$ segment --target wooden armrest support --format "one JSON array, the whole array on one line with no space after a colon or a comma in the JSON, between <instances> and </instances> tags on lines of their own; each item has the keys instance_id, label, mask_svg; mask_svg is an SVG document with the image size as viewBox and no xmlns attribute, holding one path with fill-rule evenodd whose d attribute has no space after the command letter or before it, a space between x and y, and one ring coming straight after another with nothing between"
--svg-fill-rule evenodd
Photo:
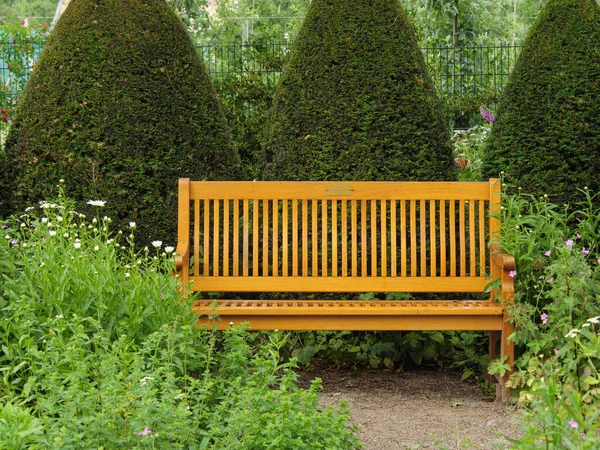
<instances>
[{"instance_id":1,"label":"wooden armrest support","mask_svg":"<svg viewBox=\"0 0 600 450\"><path fill-rule=\"evenodd\" d=\"M505 253L492 253L492 264L496 265L500 270L500 295L504 304L512 304L514 297L514 279L516 266L514 257Z\"/></svg>"},{"instance_id":2,"label":"wooden armrest support","mask_svg":"<svg viewBox=\"0 0 600 450\"><path fill-rule=\"evenodd\" d=\"M176 249L175 260L176 268L177 272L181 272L185 268L189 269L189 260L190 248L188 242L179 242Z\"/></svg>"}]
</instances>

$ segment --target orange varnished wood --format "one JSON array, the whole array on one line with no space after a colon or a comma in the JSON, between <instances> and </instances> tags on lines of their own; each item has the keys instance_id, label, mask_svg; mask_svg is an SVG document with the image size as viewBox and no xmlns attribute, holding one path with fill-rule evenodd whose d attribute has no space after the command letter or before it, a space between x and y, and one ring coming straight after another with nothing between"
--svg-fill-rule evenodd
<instances>
[{"instance_id":1,"label":"orange varnished wood","mask_svg":"<svg viewBox=\"0 0 600 450\"><path fill-rule=\"evenodd\" d=\"M250 322L251 329L314 330L491 330L490 355L496 352L492 342L496 334L501 335L500 355L507 357L510 365L514 360L514 346L506 339L514 331L505 308L514 298L514 281L509 273L515 268L514 258L499 252L498 238L500 230L500 181L495 179L485 183L323 182L194 182L181 178L179 187L178 243L176 253L176 266L183 286L189 284L192 291L253 293L272 292L415 292L482 292L489 282L486 263L493 279L500 279L500 288L492 292L489 301L459 301L431 300L399 301L285 300L221 300L217 312L223 320L215 323L219 329L227 328L230 323ZM211 300L195 301L195 311L199 314L212 313ZM190 276L190 254L194 255L194 275ZM505 377L500 380L503 394L507 393ZM202 315L197 324L213 324ZM486 241L486 218L489 237ZM192 209L194 224L190 223Z\"/></svg>"},{"instance_id":2,"label":"orange varnished wood","mask_svg":"<svg viewBox=\"0 0 600 450\"><path fill-rule=\"evenodd\" d=\"M307 277L308 275L308 219L308 200L303 200L301 205L302 211L302 276Z\"/></svg>"},{"instance_id":3,"label":"orange varnished wood","mask_svg":"<svg viewBox=\"0 0 600 450\"><path fill-rule=\"evenodd\" d=\"M362 276L356 277L312 277L309 284L302 276L294 277L213 277L193 277L194 284L191 288L196 291L207 292L481 292L490 281L485 277L398 277Z\"/></svg>"},{"instance_id":4,"label":"orange varnished wood","mask_svg":"<svg viewBox=\"0 0 600 450\"><path fill-rule=\"evenodd\" d=\"M266 277L269 273L269 256L268 258L269 252L269 201L265 199L262 203L263 229L262 246L263 250L261 258L262 262L262 275Z\"/></svg>"},{"instance_id":5,"label":"orange varnished wood","mask_svg":"<svg viewBox=\"0 0 600 450\"><path fill-rule=\"evenodd\" d=\"M279 257L278 259L279 249L278 241L279 233L279 201L274 199L273 204L273 216L272 223L273 221L272 240L273 244L272 253L272 270L273 276L279 276Z\"/></svg>"},{"instance_id":6,"label":"orange varnished wood","mask_svg":"<svg viewBox=\"0 0 600 450\"><path fill-rule=\"evenodd\" d=\"M220 209L219 205L220 201L214 201L214 212L213 217L214 221L213 226L213 268L212 273L216 276L220 275L219 271L220 237L219 233L220 231L220 215L219 211Z\"/></svg>"},{"instance_id":7,"label":"orange varnished wood","mask_svg":"<svg viewBox=\"0 0 600 450\"><path fill-rule=\"evenodd\" d=\"M205 199L203 203L204 203L203 211L204 213L203 236L204 240L203 252L204 262L204 267L203 276L209 276L210 258L209 242L210 230L209 226L210 212L210 200Z\"/></svg>"},{"instance_id":8,"label":"orange varnished wood","mask_svg":"<svg viewBox=\"0 0 600 450\"><path fill-rule=\"evenodd\" d=\"M233 218L233 276L239 276L239 259L240 255L239 250L239 233L240 221L239 200L235 199L233 203L234 207Z\"/></svg>"},{"instance_id":9,"label":"orange varnished wood","mask_svg":"<svg viewBox=\"0 0 600 450\"><path fill-rule=\"evenodd\" d=\"M417 200L464 199L489 199L489 182L301 182L301 189L298 182L235 182L195 181L190 183L190 198L209 199L228 199L235 198L252 200L257 199L304 199L369 200L413 199ZM333 187L347 189L352 195L331 195L327 193L327 189Z\"/></svg>"},{"instance_id":10,"label":"orange varnished wood","mask_svg":"<svg viewBox=\"0 0 600 450\"><path fill-rule=\"evenodd\" d=\"M357 225L357 201L352 199L351 204L351 231L352 249L351 247L352 261L351 265L352 267L352 276L356 277L358 272L357 265L358 267L358 262Z\"/></svg>"},{"instance_id":11,"label":"orange varnished wood","mask_svg":"<svg viewBox=\"0 0 600 450\"><path fill-rule=\"evenodd\" d=\"M381 241L380 250L381 254L380 258L381 264L381 273L380 275L384 277L387 276L387 214L386 201L381 201L381 230L380 228Z\"/></svg>"},{"instance_id":12,"label":"orange varnished wood","mask_svg":"<svg viewBox=\"0 0 600 450\"><path fill-rule=\"evenodd\" d=\"M410 277L417 277L417 240L416 207L416 200L410 200L410 232L411 244L410 248L411 260L411 270Z\"/></svg>"},{"instance_id":13,"label":"orange varnished wood","mask_svg":"<svg viewBox=\"0 0 600 450\"><path fill-rule=\"evenodd\" d=\"M243 199L243 219L242 217L243 222L243 255L242 260L243 272L243 276L248 276L249 268L249 203L247 199Z\"/></svg>"},{"instance_id":14,"label":"orange varnished wood","mask_svg":"<svg viewBox=\"0 0 600 450\"><path fill-rule=\"evenodd\" d=\"M298 208L298 200L292 200L292 276L297 277L299 270L298 264L299 260L299 250L298 227L299 223Z\"/></svg>"},{"instance_id":15,"label":"orange varnished wood","mask_svg":"<svg viewBox=\"0 0 600 450\"><path fill-rule=\"evenodd\" d=\"M341 216L342 238L341 242L342 248L342 276L348 276L348 215L347 206L348 202L344 199L341 203Z\"/></svg>"},{"instance_id":16,"label":"orange varnished wood","mask_svg":"<svg viewBox=\"0 0 600 450\"><path fill-rule=\"evenodd\" d=\"M223 259L223 275L228 277L229 273L229 249L230 241L229 243L230 235L230 201L225 199L224 204L224 219L223 226L224 230L223 243L224 254Z\"/></svg>"},{"instance_id":17,"label":"orange varnished wood","mask_svg":"<svg viewBox=\"0 0 600 450\"><path fill-rule=\"evenodd\" d=\"M462 277L466 276L466 239L465 232L466 234L465 213L465 201L460 199L459 204L459 235L460 271L460 276Z\"/></svg>"},{"instance_id":18,"label":"orange varnished wood","mask_svg":"<svg viewBox=\"0 0 600 450\"><path fill-rule=\"evenodd\" d=\"M437 277L437 267L436 263L437 257L437 247L436 224L436 203L434 199L430 203L430 259L430 276Z\"/></svg>"},{"instance_id":19,"label":"orange varnished wood","mask_svg":"<svg viewBox=\"0 0 600 450\"><path fill-rule=\"evenodd\" d=\"M338 232L337 209L337 200L331 200L331 228L332 236L331 240L332 244L332 249L331 253L332 257L331 268L331 275L337 278L338 274Z\"/></svg>"},{"instance_id":20,"label":"orange varnished wood","mask_svg":"<svg viewBox=\"0 0 600 450\"><path fill-rule=\"evenodd\" d=\"M371 269L370 276L377 276L378 258L377 259L378 254L377 237L377 205L376 201L372 200L368 203L370 203L370 207L371 217L370 221L371 237Z\"/></svg>"},{"instance_id":21,"label":"orange varnished wood","mask_svg":"<svg viewBox=\"0 0 600 450\"><path fill-rule=\"evenodd\" d=\"M252 242L252 276L259 276L259 200L254 199L252 202Z\"/></svg>"},{"instance_id":22,"label":"orange varnished wood","mask_svg":"<svg viewBox=\"0 0 600 450\"><path fill-rule=\"evenodd\" d=\"M469 243L470 259L470 263L469 270L470 276L476 276L476 246L475 237L476 233L475 224L475 201L471 200L469 203Z\"/></svg>"}]
</instances>

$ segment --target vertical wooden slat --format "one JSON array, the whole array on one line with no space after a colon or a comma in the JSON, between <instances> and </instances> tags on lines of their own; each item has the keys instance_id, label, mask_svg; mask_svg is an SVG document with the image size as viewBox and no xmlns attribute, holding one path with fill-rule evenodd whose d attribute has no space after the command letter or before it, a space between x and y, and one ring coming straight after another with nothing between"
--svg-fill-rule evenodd
<instances>
[{"instance_id":1,"label":"vertical wooden slat","mask_svg":"<svg viewBox=\"0 0 600 450\"><path fill-rule=\"evenodd\" d=\"M489 222L489 239L492 243L489 248L490 254L490 270L492 279L496 279L501 276L500 269L497 264L491 264L491 255L497 248L497 240L501 231L500 226L501 202L501 184L499 179L495 178L489 180L490 191L488 220ZM492 299L496 298L498 291L493 289L491 296ZM506 341L503 333L504 343Z\"/></svg>"},{"instance_id":2,"label":"vertical wooden slat","mask_svg":"<svg viewBox=\"0 0 600 450\"><path fill-rule=\"evenodd\" d=\"M342 218L341 216L342 222L341 224L342 228L342 276L347 278L348 274L348 220L347 201L342 199L342 205L341 210Z\"/></svg>"},{"instance_id":3,"label":"vertical wooden slat","mask_svg":"<svg viewBox=\"0 0 600 450\"><path fill-rule=\"evenodd\" d=\"M322 244L322 259L321 276L324 277L328 276L328 239L327 235L328 227L328 204L327 200L322 200L322 236L321 240Z\"/></svg>"},{"instance_id":4,"label":"vertical wooden slat","mask_svg":"<svg viewBox=\"0 0 600 450\"><path fill-rule=\"evenodd\" d=\"M272 273L275 277L279 276L278 246L279 228L279 200L274 199L272 204L273 216L272 220L273 224L272 235L273 246L272 251Z\"/></svg>"},{"instance_id":5,"label":"vertical wooden slat","mask_svg":"<svg viewBox=\"0 0 600 450\"><path fill-rule=\"evenodd\" d=\"M431 268L430 276L435 277L437 276L437 249L436 216L436 200L430 200L430 260L430 270Z\"/></svg>"},{"instance_id":6,"label":"vertical wooden slat","mask_svg":"<svg viewBox=\"0 0 600 450\"><path fill-rule=\"evenodd\" d=\"M449 215L450 239L450 276L456 276L456 221L455 200L451 200L450 203Z\"/></svg>"},{"instance_id":7,"label":"vertical wooden slat","mask_svg":"<svg viewBox=\"0 0 600 450\"><path fill-rule=\"evenodd\" d=\"M476 256L475 227L475 200L469 200L469 238L470 260L470 276L472 277L476 276Z\"/></svg>"},{"instance_id":8,"label":"vertical wooden slat","mask_svg":"<svg viewBox=\"0 0 600 450\"><path fill-rule=\"evenodd\" d=\"M362 200L361 203L361 276L367 276L367 204L366 200Z\"/></svg>"},{"instance_id":9,"label":"vertical wooden slat","mask_svg":"<svg viewBox=\"0 0 600 450\"><path fill-rule=\"evenodd\" d=\"M213 200L214 212L213 223L214 227L213 232L213 276L219 276L219 267L220 227L220 200Z\"/></svg>"},{"instance_id":10,"label":"vertical wooden slat","mask_svg":"<svg viewBox=\"0 0 600 450\"><path fill-rule=\"evenodd\" d=\"M484 203L483 199L478 201L479 207L479 225L478 223L479 231L479 276L486 276L486 257L485 228L485 218Z\"/></svg>"},{"instance_id":11,"label":"vertical wooden slat","mask_svg":"<svg viewBox=\"0 0 600 450\"><path fill-rule=\"evenodd\" d=\"M337 246L338 242L338 237L337 214L337 200L332 200L331 228L332 230L332 277L338 277L338 250Z\"/></svg>"},{"instance_id":12,"label":"vertical wooden slat","mask_svg":"<svg viewBox=\"0 0 600 450\"><path fill-rule=\"evenodd\" d=\"M269 276L269 212L269 200L262 200L263 226L263 240L262 244L263 249L262 254L262 276Z\"/></svg>"},{"instance_id":13,"label":"vertical wooden slat","mask_svg":"<svg viewBox=\"0 0 600 450\"><path fill-rule=\"evenodd\" d=\"M203 249L204 255L204 269L203 276L209 276L210 258L209 242L210 230L209 226L210 210L210 200L206 199L204 201L204 223L203 230L204 244Z\"/></svg>"},{"instance_id":14,"label":"vertical wooden slat","mask_svg":"<svg viewBox=\"0 0 600 450\"><path fill-rule=\"evenodd\" d=\"M302 200L302 276L307 278L308 274L308 200Z\"/></svg>"},{"instance_id":15,"label":"vertical wooden slat","mask_svg":"<svg viewBox=\"0 0 600 450\"><path fill-rule=\"evenodd\" d=\"M311 237L312 235L312 251L311 255L312 263L312 276L318 276L318 212L317 206L318 201L315 199L311 200L312 218Z\"/></svg>"},{"instance_id":16,"label":"vertical wooden slat","mask_svg":"<svg viewBox=\"0 0 600 450\"><path fill-rule=\"evenodd\" d=\"M357 267L358 265L358 247L357 240L358 242L357 233L357 201L352 199L351 204L351 237L352 241L351 245L352 269L352 276L356 278L358 271Z\"/></svg>"},{"instance_id":17,"label":"vertical wooden slat","mask_svg":"<svg viewBox=\"0 0 600 450\"><path fill-rule=\"evenodd\" d=\"M466 276L466 235L465 212L465 201L460 199L459 206L459 233L460 255L460 276Z\"/></svg>"},{"instance_id":18,"label":"vertical wooden slat","mask_svg":"<svg viewBox=\"0 0 600 450\"><path fill-rule=\"evenodd\" d=\"M294 199L292 202L292 275L296 277L299 271L298 264L299 249L298 244L298 223L299 219L298 214L298 200Z\"/></svg>"},{"instance_id":19,"label":"vertical wooden slat","mask_svg":"<svg viewBox=\"0 0 600 450\"><path fill-rule=\"evenodd\" d=\"M416 234L417 236L416 227L417 229L416 220L416 200L410 200L410 227L411 249L411 276L417 276L417 245Z\"/></svg>"},{"instance_id":20,"label":"vertical wooden slat","mask_svg":"<svg viewBox=\"0 0 600 450\"><path fill-rule=\"evenodd\" d=\"M440 204L440 217L439 221L440 225L440 276L444 277L447 276L447 263L446 259L447 255L446 246L446 208L446 201L441 199Z\"/></svg>"},{"instance_id":21,"label":"vertical wooden slat","mask_svg":"<svg viewBox=\"0 0 600 450\"><path fill-rule=\"evenodd\" d=\"M386 207L387 201L382 199L381 204L381 255L380 259L381 263L381 276L386 278L387 274L387 214Z\"/></svg>"},{"instance_id":22,"label":"vertical wooden slat","mask_svg":"<svg viewBox=\"0 0 600 450\"><path fill-rule=\"evenodd\" d=\"M288 221L288 200L284 198L282 209L282 243L283 247L282 254L283 261L282 262L282 276L287 277L289 276L288 249L289 234Z\"/></svg>"},{"instance_id":23,"label":"vertical wooden slat","mask_svg":"<svg viewBox=\"0 0 600 450\"><path fill-rule=\"evenodd\" d=\"M249 208L248 201L246 198L243 202L243 215L242 219L243 223L243 253L242 258L243 276L248 276L249 266Z\"/></svg>"},{"instance_id":24,"label":"vertical wooden slat","mask_svg":"<svg viewBox=\"0 0 600 450\"><path fill-rule=\"evenodd\" d=\"M233 276L239 276L239 233L240 219L239 204L239 200L235 199L234 202L233 225Z\"/></svg>"},{"instance_id":25,"label":"vertical wooden slat","mask_svg":"<svg viewBox=\"0 0 600 450\"><path fill-rule=\"evenodd\" d=\"M230 200L224 200L224 212L223 233L224 231L223 240L223 276L229 276L229 253L230 225Z\"/></svg>"},{"instance_id":26,"label":"vertical wooden slat","mask_svg":"<svg viewBox=\"0 0 600 450\"><path fill-rule=\"evenodd\" d=\"M391 200L390 205L390 210L391 218L390 216L391 224L391 276L396 278L397 274L397 235L396 237L397 229L397 215L397 207L396 200Z\"/></svg>"},{"instance_id":27,"label":"vertical wooden slat","mask_svg":"<svg viewBox=\"0 0 600 450\"><path fill-rule=\"evenodd\" d=\"M407 274L407 236L406 205L406 201L401 199L400 203L401 225L401 276L405 277Z\"/></svg>"},{"instance_id":28,"label":"vertical wooden slat","mask_svg":"<svg viewBox=\"0 0 600 450\"><path fill-rule=\"evenodd\" d=\"M423 277L427 275L426 269L427 259L426 253L427 245L426 222L426 200L420 200L420 242L421 246L420 251L420 276Z\"/></svg>"},{"instance_id":29,"label":"vertical wooden slat","mask_svg":"<svg viewBox=\"0 0 600 450\"><path fill-rule=\"evenodd\" d=\"M197 277L199 276L199 269L200 265L199 261L200 247L200 202L197 198L194 202L194 276Z\"/></svg>"},{"instance_id":30,"label":"vertical wooden slat","mask_svg":"<svg viewBox=\"0 0 600 450\"><path fill-rule=\"evenodd\" d=\"M378 260L377 241L377 200L370 200L371 216L370 222L371 230L371 276L377 276L377 266Z\"/></svg>"},{"instance_id":31,"label":"vertical wooden slat","mask_svg":"<svg viewBox=\"0 0 600 450\"><path fill-rule=\"evenodd\" d=\"M259 271L259 204L260 200L256 199L252 203L253 218L252 223L252 236L253 240L252 249L252 262L253 266L252 275L256 277Z\"/></svg>"}]
</instances>

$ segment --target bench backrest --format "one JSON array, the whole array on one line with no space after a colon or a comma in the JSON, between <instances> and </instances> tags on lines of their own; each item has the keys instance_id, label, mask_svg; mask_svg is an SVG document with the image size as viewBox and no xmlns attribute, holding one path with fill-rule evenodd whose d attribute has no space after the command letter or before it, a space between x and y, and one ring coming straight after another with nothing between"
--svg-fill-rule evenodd
<instances>
[{"instance_id":1,"label":"bench backrest","mask_svg":"<svg viewBox=\"0 0 600 450\"><path fill-rule=\"evenodd\" d=\"M499 232L500 183L497 179L481 182L192 182L188 179L179 179L178 242L190 242L192 289L207 292L481 292L490 281L487 277L490 259L489 238Z\"/></svg>"}]
</instances>

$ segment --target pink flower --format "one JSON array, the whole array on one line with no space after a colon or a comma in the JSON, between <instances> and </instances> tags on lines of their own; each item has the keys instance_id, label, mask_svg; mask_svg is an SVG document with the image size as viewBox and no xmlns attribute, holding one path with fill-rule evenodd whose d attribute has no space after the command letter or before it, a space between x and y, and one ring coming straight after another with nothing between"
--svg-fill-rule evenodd
<instances>
[{"instance_id":1,"label":"pink flower","mask_svg":"<svg viewBox=\"0 0 600 450\"><path fill-rule=\"evenodd\" d=\"M570 420L569 423L570 427L574 429L577 429L579 426L577 422L573 420Z\"/></svg>"},{"instance_id":2,"label":"pink flower","mask_svg":"<svg viewBox=\"0 0 600 450\"><path fill-rule=\"evenodd\" d=\"M582 253L585 253L583 254L588 255L590 252L590 250L589 250L584 247L582 249Z\"/></svg>"},{"instance_id":3,"label":"pink flower","mask_svg":"<svg viewBox=\"0 0 600 450\"><path fill-rule=\"evenodd\" d=\"M544 325L547 324L548 319L548 315L546 313L542 313L540 317L542 322Z\"/></svg>"},{"instance_id":4,"label":"pink flower","mask_svg":"<svg viewBox=\"0 0 600 450\"><path fill-rule=\"evenodd\" d=\"M552 252L550 251L552 250L549 250L545 252L545 256L550 256Z\"/></svg>"},{"instance_id":5,"label":"pink flower","mask_svg":"<svg viewBox=\"0 0 600 450\"><path fill-rule=\"evenodd\" d=\"M574 242L574 241L570 239L566 241L565 244L568 249L572 249L571 248Z\"/></svg>"},{"instance_id":6,"label":"pink flower","mask_svg":"<svg viewBox=\"0 0 600 450\"><path fill-rule=\"evenodd\" d=\"M581 236L579 232L576 233L576 238L577 240L581 239Z\"/></svg>"},{"instance_id":7,"label":"pink flower","mask_svg":"<svg viewBox=\"0 0 600 450\"><path fill-rule=\"evenodd\" d=\"M558 355L560 351L556 348L553 349L553 350L556 356L557 355Z\"/></svg>"},{"instance_id":8,"label":"pink flower","mask_svg":"<svg viewBox=\"0 0 600 450\"><path fill-rule=\"evenodd\" d=\"M512 278L514 278L517 274L518 273L514 270L513 270L509 272L509 276Z\"/></svg>"},{"instance_id":9,"label":"pink flower","mask_svg":"<svg viewBox=\"0 0 600 450\"><path fill-rule=\"evenodd\" d=\"M482 107L480 107L480 112L483 118L486 120L491 124L495 119L495 117L490 113Z\"/></svg>"},{"instance_id":10,"label":"pink flower","mask_svg":"<svg viewBox=\"0 0 600 450\"><path fill-rule=\"evenodd\" d=\"M150 428L146 427L145 426L144 430L139 432L138 435L139 436L144 436L152 433L152 430Z\"/></svg>"},{"instance_id":11,"label":"pink flower","mask_svg":"<svg viewBox=\"0 0 600 450\"><path fill-rule=\"evenodd\" d=\"M554 281L554 277L552 277L547 280L548 283L552 283Z\"/></svg>"},{"instance_id":12,"label":"pink flower","mask_svg":"<svg viewBox=\"0 0 600 450\"><path fill-rule=\"evenodd\" d=\"M489 427L495 424L495 419L491 419L486 423L486 427Z\"/></svg>"}]
</instances>

